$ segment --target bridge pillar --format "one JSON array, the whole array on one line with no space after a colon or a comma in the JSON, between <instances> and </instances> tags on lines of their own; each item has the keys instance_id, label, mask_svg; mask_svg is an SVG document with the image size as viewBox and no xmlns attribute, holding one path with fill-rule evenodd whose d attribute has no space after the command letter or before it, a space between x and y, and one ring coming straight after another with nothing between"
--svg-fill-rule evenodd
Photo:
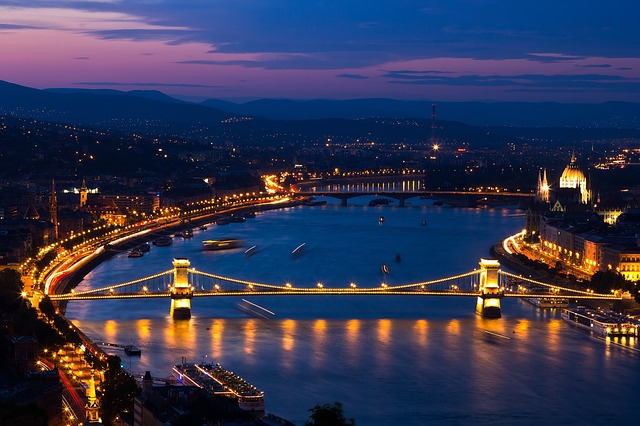
<instances>
[{"instance_id":1,"label":"bridge pillar","mask_svg":"<svg viewBox=\"0 0 640 426\"><path fill-rule=\"evenodd\" d=\"M342 197L341 200L341 205L342 207L346 207L347 206L347 202L348 198L346 197Z\"/></svg>"},{"instance_id":2,"label":"bridge pillar","mask_svg":"<svg viewBox=\"0 0 640 426\"><path fill-rule=\"evenodd\" d=\"M486 259L482 258L479 263L481 269L480 274L480 285L479 289L481 293L478 297L476 307L476 313L480 315L484 318L501 318L501 308L500 299L503 297L498 284L498 272L499 264L498 260L492 259Z\"/></svg>"},{"instance_id":3,"label":"bridge pillar","mask_svg":"<svg viewBox=\"0 0 640 426\"><path fill-rule=\"evenodd\" d=\"M171 291L171 305L170 314L175 319L189 319L191 316L191 306L190 302L193 297L193 290L188 281L188 270L190 263L188 259L184 258L174 258L172 263L174 267L174 282Z\"/></svg>"},{"instance_id":4,"label":"bridge pillar","mask_svg":"<svg viewBox=\"0 0 640 426\"><path fill-rule=\"evenodd\" d=\"M399 206L401 207L405 207L405 199L404 197L400 197L399 200Z\"/></svg>"}]
</instances>

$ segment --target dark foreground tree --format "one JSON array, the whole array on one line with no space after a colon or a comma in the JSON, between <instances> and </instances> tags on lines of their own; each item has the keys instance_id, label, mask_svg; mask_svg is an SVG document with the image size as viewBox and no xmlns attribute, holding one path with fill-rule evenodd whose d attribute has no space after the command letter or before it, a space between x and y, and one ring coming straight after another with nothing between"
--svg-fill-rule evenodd
<instances>
[{"instance_id":1,"label":"dark foreground tree","mask_svg":"<svg viewBox=\"0 0 640 426\"><path fill-rule=\"evenodd\" d=\"M346 419L343 414L342 404L338 401L333 404L318 405L308 410L311 414L308 421L305 424L305 426L355 426L355 419Z\"/></svg>"}]
</instances>

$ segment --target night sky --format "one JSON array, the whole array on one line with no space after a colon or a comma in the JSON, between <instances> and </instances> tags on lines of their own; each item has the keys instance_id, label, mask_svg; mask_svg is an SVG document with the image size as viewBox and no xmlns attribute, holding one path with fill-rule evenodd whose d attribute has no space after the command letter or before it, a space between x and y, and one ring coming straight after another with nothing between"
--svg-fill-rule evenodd
<instances>
[{"instance_id":1,"label":"night sky","mask_svg":"<svg viewBox=\"0 0 640 426\"><path fill-rule=\"evenodd\" d=\"M300 99L320 98L339 99L382 97L401 99L441 100L598 102L612 100L640 101L640 3L635 0L609 2L585 0L444 0L440 1L386 0L91 0L0 0L0 79L36 88L61 87L128 90L153 89L188 100L215 98L242 100L266 97Z\"/></svg>"}]
</instances>

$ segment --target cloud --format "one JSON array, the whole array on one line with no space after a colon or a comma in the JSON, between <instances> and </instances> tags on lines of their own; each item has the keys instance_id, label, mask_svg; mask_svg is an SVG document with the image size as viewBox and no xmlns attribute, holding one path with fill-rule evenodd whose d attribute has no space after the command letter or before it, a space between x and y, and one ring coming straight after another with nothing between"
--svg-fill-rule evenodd
<instances>
[{"instance_id":1,"label":"cloud","mask_svg":"<svg viewBox=\"0 0 640 426\"><path fill-rule=\"evenodd\" d=\"M78 57L74 57L75 60L90 60L90 57L84 56L80 56Z\"/></svg>"},{"instance_id":2,"label":"cloud","mask_svg":"<svg viewBox=\"0 0 640 426\"><path fill-rule=\"evenodd\" d=\"M610 64L586 64L584 65L576 64L576 67L585 68L610 68L613 66Z\"/></svg>"},{"instance_id":3,"label":"cloud","mask_svg":"<svg viewBox=\"0 0 640 426\"><path fill-rule=\"evenodd\" d=\"M440 75L419 75L396 72L392 71L384 75L392 84L427 85L490 87L502 87L508 89L521 91L526 90L550 89L557 90L563 89L570 90L598 89L619 92L634 90L640 90L640 81L612 75L600 74L586 74L556 75L534 74L504 75L462 75L453 77Z\"/></svg>"},{"instance_id":4,"label":"cloud","mask_svg":"<svg viewBox=\"0 0 640 426\"><path fill-rule=\"evenodd\" d=\"M351 74L346 73L342 74L338 74L337 77L344 78L361 80L368 79L369 77L364 75L358 74Z\"/></svg>"},{"instance_id":5,"label":"cloud","mask_svg":"<svg viewBox=\"0 0 640 426\"><path fill-rule=\"evenodd\" d=\"M586 59L585 57L558 53L528 53L527 56L529 60L534 61L546 63L557 63L562 62L582 60Z\"/></svg>"}]
</instances>

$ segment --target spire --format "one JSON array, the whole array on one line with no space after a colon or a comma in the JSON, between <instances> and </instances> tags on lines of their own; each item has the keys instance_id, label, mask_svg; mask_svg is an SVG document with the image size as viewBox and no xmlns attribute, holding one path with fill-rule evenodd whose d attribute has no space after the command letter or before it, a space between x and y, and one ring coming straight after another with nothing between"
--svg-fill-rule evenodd
<instances>
[{"instance_id":1,"label":"spire","mask_svg":"<svg viewBox=\"0 0 640 426\"><path fill-rule=\"evenodd\" d=\"M79 205L82 209L87 203L88 195L88 189L86 185L86 181L83 177L82 184L82 185L79 192Z\"/></svg>"},{"instance_id":2,"label":"spire","mask_svg":"<svg viewBox=\"0 0 640 426\"><path fill-rule=\"evenodd\" d=\"M55 187L55 181L56 180L52 179L51 193L50 198L50 219L54 227L54 239L58 241L58 229L57 206L57 199Z\"/></svg>"},{"instance_id":3,"label":"spire","mask_svg":"<svg viewBox=\"0 0 640 426\"><path fill-rule=\"evenodd\" d=\"M86 419L89 424L98 423L102 423L99 416L99 412L100 406L99 401L96 395L96 389L95 387L94 372L92 368L90 378L89 387L86 392L87 402L85 406L85 413Z\"/></svg>"},{"instance_id":4,"label":"spire","mask_svg":"<svg viewBox=\"0 0 640 426\"><path fill-rule=\"evenodd\" d=\"M547 179L546 167L543 171L542 190L542 201L546 203L548 203L550 199L549 194L549 187Z\"/></svg>"}]
</instances>

